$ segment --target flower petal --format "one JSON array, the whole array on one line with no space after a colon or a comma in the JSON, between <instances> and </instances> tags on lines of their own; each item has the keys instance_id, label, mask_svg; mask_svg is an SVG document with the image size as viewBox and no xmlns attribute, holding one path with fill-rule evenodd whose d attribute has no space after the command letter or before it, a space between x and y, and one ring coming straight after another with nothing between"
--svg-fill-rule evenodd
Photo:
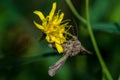
<instances>
[{"instance_id":1,"label":"flower petal","mask_svg":"<svg viewBox=\"0 0 120 80\"><path fill-rule=\"evenodd\" d=\"M49 14L49 21L51 21L55 12L56 8L56 2L54 2L51 10Z\"/></svg>"},{"instance_id":2,"label":"flower petal","mask_svg":"<svg viewBox=\"0 0 120 80\"><path fill-rule=\"evenodd\" d=\"M38 11L34 11L35 14L39 16L39 17L43 22L45 19L45 18L42 12Z\"/></svg>"},{"instance_id":3,"label":"flower petal","mask_svg":"<svg viewBox=\"0 0 120 80\"><path fill-rule=\"evenodd\" d=\"M49 36L47 35L46 34L46 39L49 43L51 41Z\"/></svg>"},{"instance_id":4,"label":"flower petal","mask_svg":"<svg viewBox=\"0 0 120 80\"><path fill-rule=\"evenodd\" d=\"M53 38L55 38L51 35L47 34L46 37L47 42L52 43L54 42Z\"/></svg>"},{"instance_id":5,"label":"flower petal","mask_svg":"<svg viewBox=\"0 0 120 80\"><path fill-rule=\"evenodd\" d=\"M63 49L61 45L56 43L55 44L56 48L59 53L62 53L63 51Z\"/></svg>"},{"instance_id":6,"label":"flower petal","mask_svg":"<svg viewBox=\"0 0 120 80\"><path fill-rule=\"evenodd\" d=\"M57 22L56 23L56 24L60 24L63 19L64 15L64 13L61 13L59 18Z\"/></svg>"},{"instance_id":7,"label":"flower petal","mask_svg":"<svg viewBox=\"0 0 120 80\"><path fill-rule=\"evenodd\" d=\"M44 32L44 27L36 22L34 20L34 23L38 29L43 30Z\"/></svg>"}]
</instances>

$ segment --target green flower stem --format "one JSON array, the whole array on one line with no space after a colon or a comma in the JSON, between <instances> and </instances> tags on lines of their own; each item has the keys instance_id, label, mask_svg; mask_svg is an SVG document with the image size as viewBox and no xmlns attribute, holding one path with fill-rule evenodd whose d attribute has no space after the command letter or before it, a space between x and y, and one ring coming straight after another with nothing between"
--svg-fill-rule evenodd
<instances>
[{"instance_id":1,"label":"green flower stem","mask_svg":"<svg viewBox=\"0 0 120 80\"><path fill-rule=\"evenodd\" d=\"M70 8L73 13L76 17L77 18L81 21L86 24L87 21L82 17L81 17L75 8L70 0L66 0L66 2Z\"/></svg>"},{"instance_id":2,"label":"green flower stem","mask_svg":"<svg viewBox=\"0 0 120 80\"><path fill-rule=\"evenodd\" d=\"M89 34L90 34L90 37L94 48L97 56L102 68L103 74L105 74L108 79L109 80L113 80L111 74L110 76L109 70L108 70L104 61L102 57L98 47L97 44L97 43L94 36L90 22L89 13L89 0L86 0L86 16L87 20L80 16L72 4L71 0L66 0L66 2L70 8L71 10L78 19L87 25Z\"/></svg>"},{"instance_id":3,"label":"green flower stem","mask_svg":"<svg viewBox=\"0 0 120 80\"><path fill-rule=\"evenodd\" d=\"M100 52L95 39L92 29L90 22L89 11L89 0L86 0L86 16L88 29L91 39L93 45L97 56L102 68L103 72L103 75L105 72L105 74L108 79L109 80L113 80L109 72L109 71L106 66L104 60L103 60Z\"/></svg>"}]
</instances>

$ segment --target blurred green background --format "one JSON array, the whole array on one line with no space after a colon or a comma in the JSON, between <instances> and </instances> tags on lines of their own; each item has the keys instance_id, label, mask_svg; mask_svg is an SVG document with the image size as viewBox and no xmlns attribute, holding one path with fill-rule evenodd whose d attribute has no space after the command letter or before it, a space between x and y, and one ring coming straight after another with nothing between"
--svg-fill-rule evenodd
<instances>
[{"instance_id":1,"label":"blurred green background","mask_svg":"<svg viewBox=\"0 0 120 80\"><path fill-rule=\"evenodd\" d=\"M83 23L78 20L71 11L67 4L65 0L0 0L0 80L101 80L102 76L102 73L101 66L97 58L92 45L88 31L86 27ZM64 65L53 78L48 75L48 67L52 64L56 62L62 55L58 54L56 51L49 47L47 42L42 38L42 34L40 30L37 29L33 23L33 20L40 21L38 17L34 14L33 13L34 10L38 10L42 11L45 15L48 15L54 1L58 2L57 3L57 10L61 9L61 11L65 13L65 19L71 19L74 30L72 33L78 36L79 39L85 47L93 53L92 55L83 55L72 57L70 57ZM92 26L95 36L97 42L103 58L114 80L120 80L120 0L90 0L90 16ZM84 17L85 17L85 0L72 0L72 2L77 11Z\"/></svg>"}]
</instances>

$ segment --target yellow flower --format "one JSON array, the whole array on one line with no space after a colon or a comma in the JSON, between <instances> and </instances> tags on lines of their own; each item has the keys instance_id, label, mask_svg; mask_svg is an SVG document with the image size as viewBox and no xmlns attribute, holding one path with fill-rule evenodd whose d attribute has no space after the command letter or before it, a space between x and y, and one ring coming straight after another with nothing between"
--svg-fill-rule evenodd
<instances>
[{"instance_id":1,"label":"yellow flower","mask_svg":"<svg viewBox=\"0 0 120 80\"><path fill-rule=\"evenodd\" d=\"M59 53L62 53L63 51L62 45L65 41L66 43L66 37L64 36L66 33L65 28L69 26L67 24L69 23L64 23L63 25L62 21L64 16L64 13L59 11L57 12L59 13L55 14L56 6L56 2L54 2L51 10L48 16L45 17L41 11L34 11L35 14L38 15L42 22L42 24L38 24L38 23L34 21L34 23L38 29L39 28L41 31L42 29L42 32L46 34L46 38L47 42L52 43L54 43L56 48Z\"/></svg>"}]
</instances>

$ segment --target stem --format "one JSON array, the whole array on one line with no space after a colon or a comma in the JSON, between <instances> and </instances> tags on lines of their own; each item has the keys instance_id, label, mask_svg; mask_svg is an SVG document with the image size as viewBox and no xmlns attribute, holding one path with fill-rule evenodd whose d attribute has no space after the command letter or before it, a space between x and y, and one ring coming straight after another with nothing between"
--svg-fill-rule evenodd
<instances>
[{"instance_id":1,"label":"stem","mask_svg":"<svg viewBox=\"0 0 120 80\"><path fill-rule=\"evenodd\" d=\"M86 24L86 20L81 16L79 14L75 8L70 0L66 0L66 2L70 8L73 13L76 17L77 18L81 21Z\"/></svg>"},{"instance_id":2,"label":"stem","mask_svg":"<svg viewBox=\"0 0 120 80\"><path fill-rule=\"evenodd\" d=\"M92 43L94 48L99 61L103 70L103 71L108 79L109 80L113 80L104 62L104 60L103 60L98 47L93 33L90 22L89 11L89 0L86 0L86 14L87 24L86 24L88 27L88 29Z\"/></svg>"}]
</instances>

